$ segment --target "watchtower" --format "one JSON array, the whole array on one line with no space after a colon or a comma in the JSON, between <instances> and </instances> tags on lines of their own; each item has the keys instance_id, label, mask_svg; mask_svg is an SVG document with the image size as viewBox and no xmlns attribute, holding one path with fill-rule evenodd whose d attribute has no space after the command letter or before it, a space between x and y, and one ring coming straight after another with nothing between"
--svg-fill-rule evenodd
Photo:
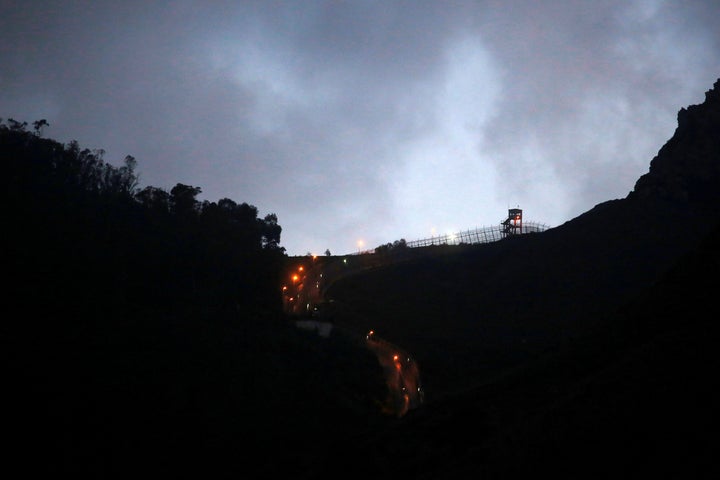
<instances>
[{"instance_id":1,"label":"watchtower","mask_svg":"<svg viewBox=\"0 0 720 480\"><path fill-rule=\"evenodd\" d=\"M522 209L517 208L513 208L508 210L508 218L501 223L502 227L502 232L504 236L519 234L523 234L522 227Z\"/></svg>"}]
</instances>

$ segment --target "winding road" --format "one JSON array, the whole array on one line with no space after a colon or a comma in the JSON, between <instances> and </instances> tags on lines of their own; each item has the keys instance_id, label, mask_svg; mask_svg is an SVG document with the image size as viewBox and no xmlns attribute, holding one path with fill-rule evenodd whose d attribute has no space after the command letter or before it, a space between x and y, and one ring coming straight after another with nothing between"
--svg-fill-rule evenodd
<instances>
[{"instance_id":1,"label":"winding road","mask_svg":"<svg viewBox=\"0 0 720 480\"><path fill-rule=\"evenodd\" d=\"M424 400L424 393L420 380L419 368L410 355L394 345L378 337L373 330L366 335L366 346L377 356L378 360L384 371L388 390L388 396L383 407L385 412L399 417L404 416L407 412L420 406Z\"/></svg>"},{"instance_id":2,"label":"winding road","mask_svg":"<svg viewBox=\"0 0 720 480\"><path fill-rule=\"evenodd\" d=\"M324 309L314 310L326 301L325 294L328 285L339 278L371 267L356 257L349 262L345 259L330 266L321 266L316 256L294 264L288 274L288 283L282 287L284 309L287 313L301 317L317 317L312 321L307 320L297 322L299 328L316 328L321 335L323 331L320 326L328 320L334 323L333 314L327 314ZM374 353L383 369L388 389L388 395L383 404L383 412L401 417L411 410L419 407L424 402L424 393L420 380L419 368L409 353L381 338L375 332L371 331L365 335L365 346ZM331 332L328 328L326 336Z\"/></svg>"}]
</instances>

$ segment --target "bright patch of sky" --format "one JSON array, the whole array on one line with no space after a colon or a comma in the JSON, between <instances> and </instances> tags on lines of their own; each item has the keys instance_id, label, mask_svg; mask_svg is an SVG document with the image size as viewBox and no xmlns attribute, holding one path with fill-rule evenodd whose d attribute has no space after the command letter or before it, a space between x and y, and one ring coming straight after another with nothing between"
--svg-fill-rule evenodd
<instances>
[{"instance_id":1,"label":"bright patch of sky","mask_svg":"<svg viewBox=\"0 0 720 480\"><path fill-rule=\"evenodd\" d=\"M170 189L178 182L202 188L201 201L226 198L255 205L261 215L275 213L282 228L281 245L292 255L330 251L340 254L373 247L403 238L409 240L498 224L512 207L522 207L525 219L557 226L604 201L625 196L675 129L678 109L701 102L720 74L720 2L707 0L609 0L604 2L513 0L439 2L420 0L283 2L128 1L60 2L11 1L0 3L0 57L0 116L27 122L47 118L46 136L62 142L76 140L84 147L105 149L107 162L119 164L127 154L137 158L141 185Z\"/></svg>"}]
</instances>

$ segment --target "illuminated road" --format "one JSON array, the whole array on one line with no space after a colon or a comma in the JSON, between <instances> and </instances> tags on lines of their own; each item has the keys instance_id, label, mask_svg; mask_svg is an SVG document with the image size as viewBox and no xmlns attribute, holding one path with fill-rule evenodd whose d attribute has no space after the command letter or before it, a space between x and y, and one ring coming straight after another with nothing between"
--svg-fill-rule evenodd
<instances>
[{"instance_id":1,"label":"illuminated road","mask_svg":"<svg viewBox=\"0 0 720 480\"><path fill-rule=\"evenodd\" d=\"M400 417L404 415L409 411L420 406L424 399L424 393L420 381L419 369L415 361L405 352L388 342L379 338L371 330L366 337L366 346L375 353L384 371L388 389L388 396L383 407L385 412Z\"/></svg>"},{"instance_id":2,"label":"illuminated road","mask_svg":"<svg viewBox=\"0 0 720 480\"><path fill-rule=\"evenodd\" d=\"M284 308L285 312L298 318L296 325L300 328L316 329L321 336L328 336L331 330L340 326L335 321L333 311L337 311L337 305L331 300L326 303L323 294L328 284L349 271L355 272L371 267L352 258L349 262L346 258L332 265L339 269L330 275L326 275L330 269L322 267L317 257L308 257L290 266L286 277L288 281L281 287ZM388 395L383 404L383 412L401 417L409 411L418 407L424 402L424 396L418 366L409 354L398 347L378 337L372 332L365 336L365 346L375 354L383 370L388 389Z\"/></svg>"}]
</instances>

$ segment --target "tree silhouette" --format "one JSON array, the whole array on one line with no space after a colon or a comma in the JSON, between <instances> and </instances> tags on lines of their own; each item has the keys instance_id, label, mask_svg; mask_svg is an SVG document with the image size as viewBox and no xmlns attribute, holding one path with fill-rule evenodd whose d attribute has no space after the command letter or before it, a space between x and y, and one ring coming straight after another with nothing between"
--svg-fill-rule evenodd
<instances>
[{"instance_id":1,"label":"tree silhouette","mask_svg":"<svg viewBox=\"0 0 720 480\"><path fill-rule=\"evenodd\" d=\"M282 229L278 223L277 215L273 213L265 216L263 220L261 229L262 233L262 240L263 248L274 250L280 249L280 238Z\"/></svg>"},{"instance_id":2,"label":"tree silhouette","mask_svg":"<svg viewBox=\"0 0 720 480\"><path fill-rule=\"evenodd\" d=\"M202 191L200 187L195 187L179 183L170 190L170 204L171 212L180 217L187 218L193 217L198 213L199 203L196 198Z\"/></svg>"},{"instance_id":3,"label":"tree silhouette","mask_svg":"<svg viewBox=\"0 0 720 480\"><path fill-rule=\"evenodd\" d=\"M34 131L37 136L42 136L43 128L49 126L49 124L46 119L42 119L33 122L33 127Z\"/></svg>"},{"instance_id":4,"label":"tree silhouette","mask_svg":"<svg viewBox=\"0 0 720 480\"><path fill-rule=\"evenodd\" d=\"M280 247L281 228L274 213L259 218L256 206L224 198L217 202L199 202L200 187L178 183L169 192L150 185L138 190L137 159L127 155L121 167L116 167L103 161L104 150L82 148L76 140L65 144L39 137L39 131L48 124L45 120L34 121L35 132L27 131L27 122L0 121L0 153L7 161L8 178L12 179L6 192L6 207L14 214L8 217L8 231L16 232L13 238L14 268L19 284L28 283L53 294L54 301L38 302L48 306L69 299L88 308L114 303L114 311L121 312L125 308L159 308L186 310L188 306L217 309L227 306L280 311L275 294L284 248ZM33 271L45 271L52 266L52 273L41 277L47 284L24 278Z\"/></svg>"},{"instance_id":5,"label":"tree silhouette","mask_svg":"<svg viewBox=\"0 0 720 480\"><path fill-rule=\"evenodd\" d=\"M170 213L170 195L163 189L151 186L147 186L135 194L135 199L149 210L151 210L157 213Z\"/></svg>"}]
</instances>

